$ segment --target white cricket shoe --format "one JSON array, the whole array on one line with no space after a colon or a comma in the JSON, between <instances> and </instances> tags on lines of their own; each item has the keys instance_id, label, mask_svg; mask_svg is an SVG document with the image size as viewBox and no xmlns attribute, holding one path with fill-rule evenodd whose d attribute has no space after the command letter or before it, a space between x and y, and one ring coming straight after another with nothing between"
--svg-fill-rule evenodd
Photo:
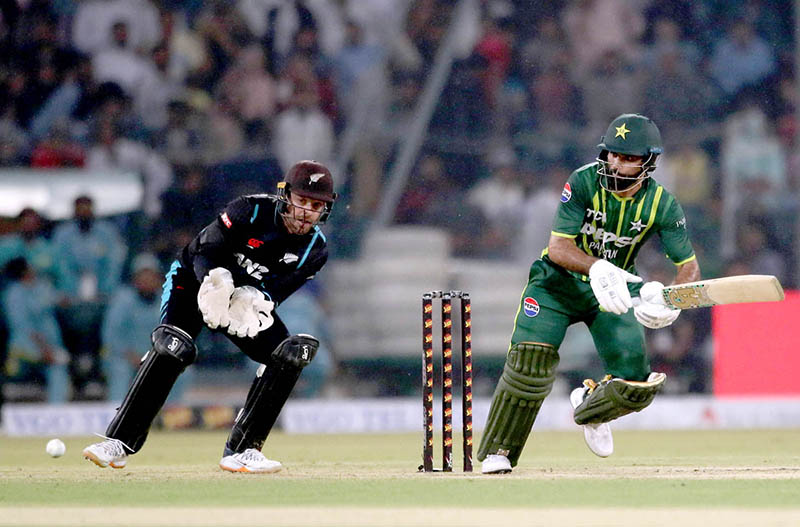
<instances>
[{"instance_id":1,"label":"white cricket shoe","mask_svg":"<svg viewBox=\"0 0 800 527\"><path fill-rule=\"evenodd\" d=\"M256 473L274 473L279 471L283 468L280 462L268 459L258 450L250 448L240 453L236 453L222 458L219 464L220 468L224 470L233 472Z\"/></svg>"},{"instance_id":2,"label":"white cricket shoe","mask_svg":"<svg viewBox=\"0 0 800 527\"><path fill-rule=\"evenodd\" d=\"M585 441L589 449L596 455L604 458L610 456L614 450L612 433L609 423L584 424L583 426ZM587 387L580 387L573 390L570 394L570 402L573 408L577 408L582 402L588 393Z\"/></svg>"},{"instance_id":3,"label":"white cricket shoe","mask_svg":"<svg viewBox=\"0 0 800 527\"><path fill-rule=\"evenodd\" d=\"M509 460L505 455L497 454L488 454L482 463L481 470L483 474L502 474L509 473L513 470Z\"/></svg>"},{"instance_id":4,"label":"white cricket shoe","mask_svg":"<svg viewBox=\"0 0 800 527\"><path fill-rule=\"evenodd\" d=\"M109 466L116 469L120 469L126 466L128 454L127 454L123 443L116 439L108 438L103 441L89 445L83 451L83 457L102 468Z\"/></svg>"}]
</instances>

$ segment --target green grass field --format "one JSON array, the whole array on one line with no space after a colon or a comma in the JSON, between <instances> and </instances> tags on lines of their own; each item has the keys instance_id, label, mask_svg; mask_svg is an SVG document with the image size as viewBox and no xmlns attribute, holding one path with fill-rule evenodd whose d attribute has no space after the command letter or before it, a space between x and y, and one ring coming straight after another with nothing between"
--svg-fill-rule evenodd
<instances>
[{"instance_id":1,"label":"green grass field","mask_svg":"<svg viewBox=\"0 0 800 527\"><path fill-rule=\"evenodd\" d=\"M94 438L66 438L67 455L53 460L43 451L47 438L0 438L0 525L246 525L255 517L255 524L300 525L522 525L621 525L631 523L647 525L704 525L712 521L733 525L800 525L800 430L655 432L618 431L615 435L616 453L608 459L596 458L584 445L581 432L535 432L514 474L503 476L455 473L418 474L422 434L309 436L274 434L268 441L264 453L283 462L285 469L274 475L245 475L222 472L217 466L226 434L222 432L153 432L141 453L131 457L125 470L100 469L80 458L81 449ZM459 442L454 451L460 467Z\"/></svg>"}]
</instances>

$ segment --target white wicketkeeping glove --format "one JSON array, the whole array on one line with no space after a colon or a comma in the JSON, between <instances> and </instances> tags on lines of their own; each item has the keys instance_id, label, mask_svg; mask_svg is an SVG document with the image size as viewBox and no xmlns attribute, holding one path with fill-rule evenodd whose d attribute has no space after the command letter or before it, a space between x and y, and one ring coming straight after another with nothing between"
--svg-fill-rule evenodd
<instances>
[{"instance_id":1,"label":"white wicketkeeping glove","mask_svg":"<svg viewBox=\"0 0 800 527\"><path fill-rule=\"evenodd\" d=\"M251 286L242 286L234 289L230 302L229 316L230 322L227 330L229 334L241 337L254 337L260 332L268 328L273 324L274 320L271 314L274 308L274 303L266 299L263 293Z\"/></svg>"},{"instance_id":2,"label":"white wicketkeeping glove","mask_svg":"<svg viewBox=\"0 0 800 527\"><path fill-rule=\"evenodd\" d=\"M208 275L204 278L199 290L197 299L199 308L203 316L204 322L212 329L219 327L226 327L229 323L229 314L228 316L230 297L234 290L234 285L231 273L226 268L218 267L209 271Z\"/></svg>"},{"instance_id":3,"label":"white wicketkeeping glove","mask_svg":"<svg viewBox=\"0 0 800 527\"><path fill-rule=\"evenodd\" d=\"M625 313L633 306L631 297L627 287L627 282L641 282L642 278L627 272L605 260L597 260L589 269L590 284L597 300L602 310L620 315Z\"/></svg>"},{"instance_id":4,"label":"white wicketkeeping glove","mask_svg":"<svg viewBox=\"0 0 800 527\"><path fill-rule=\"evenodd\" d=\"M641 302L634 307L634 313L638 322L644 326L653 329L659 329L670 325L677 319L681 312L681 309L673 309L665 304L662 294L663 284L656 281L652 281L644 284L640 291Z\"/></svg>"}]
</instances>

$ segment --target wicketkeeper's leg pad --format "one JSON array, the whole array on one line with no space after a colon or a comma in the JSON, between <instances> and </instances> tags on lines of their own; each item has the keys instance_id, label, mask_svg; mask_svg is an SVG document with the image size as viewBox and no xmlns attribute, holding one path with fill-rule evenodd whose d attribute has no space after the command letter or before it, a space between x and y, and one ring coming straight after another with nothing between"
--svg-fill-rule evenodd
<instances>
[{"instance_id":1,"label":"wicketkeeper's leg pad","mask_svg":"<svg viewBox=\"0 0 800 527\"><path fill-rule=\"evenodd\" d=\"M523 342L512 346L508 354L502 375L497 385L477 457L482 461L488 454L501 454L508 458L512 466L516 465L542 403L552 388L559 359L558 353L554 347L548 344Z\"/></svg>"},{"instance_id":2,"label":"wicketkeeper's leg pad","mask_svg":"<svg viewBox=\"0 0 800 527\"><path fill-rule=\"evenodd\" d=\"M262 364L259 368L247 396L244 407L240 410L227 441L224 452L225 456L252 448L261 450L285 403L298 380L303 368L314 358L320 342L312 336L300 334L288 337L273 351L269 364Z\"/></svg>"},{"instance_id":3,"label":"wicketkeeper's leg pad","mask_svg":"<svg viewBox=\"0 0 800 527\"><path fill-rule=\"evenodd\" d=\"M580 425L600 423L604 423L631 413L640 411L651 404L656 395L662 387L666 380L666 375L662 373L652 372L646 381L628 381L623 379L607 377L599 383L585 381L589 392L581 404L575 408L574 415L575 422Z\"/></svg>"},{"instance_id":4,"label":"wicketkeeper's leg pad","mask_svg":"<svg viewBox=\"0 0 800 527\"><path fill-rule=\"evenodd\" d=\"M152 333L152 349L145 354L135 377L121 405L106 431L106 436L118 439L131 448L133 452L138 451L144 443L153 420L165 402L178 376L196 359L196 348L191 336L177 327L162 323Z\"/></svg>"}]
</instances>

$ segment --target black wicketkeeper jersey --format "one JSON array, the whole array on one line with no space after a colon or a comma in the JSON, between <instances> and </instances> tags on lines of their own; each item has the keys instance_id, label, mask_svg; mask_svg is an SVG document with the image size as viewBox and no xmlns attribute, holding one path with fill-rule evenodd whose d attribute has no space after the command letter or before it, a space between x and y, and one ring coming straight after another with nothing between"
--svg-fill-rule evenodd
<instances>
[{"instance_id":1,"label":"black wicketkeeper jersey","mask_svg":"<svg viewBox=\"0 0 800 527\"><path fill-rule=\"evenodd\" d=\"M634 196L623 198L601 187L597 172L598 162L582 166L571 174L562 192L561 201L553 224L552 235L574 239L577 247L587 254L609 261L618 267L635 273L634 260L643 244L654 234L658 235L667 257L677 265L693 260L695 256L688 234L683 210L674 196L652 178L648 179ZM571 272L577 279L588 280L586 276L579 273ZM542 256L548 260L546 249Z\"/></svg>"},{"instance_id":2,"label":"black wicketkeeper jersey","mask_svg":"<svg viewBox=\"0 0 800 527\"><path fill-rule=\"evenodd\" d=\"M200 283L212 268L222 267L228 269L232 274L236 286L251 285L262 291L277 305L310 279L323 267L328 257L326 239L318 226L313 227L309 233L304 235L289 235L277 210L278 203L275 196L267 194L242 196L230 202L215 220L201 231L183 250L179 259L182 266L193 271L196 278Z\"/></svg>"}]
</instances>

